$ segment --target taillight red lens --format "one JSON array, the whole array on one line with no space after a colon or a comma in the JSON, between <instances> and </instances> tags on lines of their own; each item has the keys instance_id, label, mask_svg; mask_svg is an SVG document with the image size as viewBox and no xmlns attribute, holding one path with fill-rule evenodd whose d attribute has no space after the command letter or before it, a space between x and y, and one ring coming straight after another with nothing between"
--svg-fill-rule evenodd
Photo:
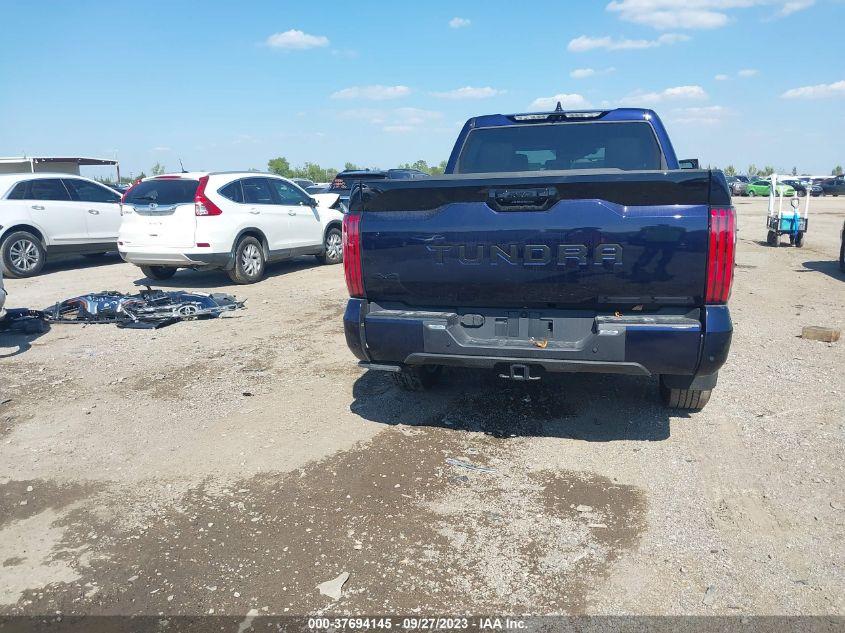
<instances>
[{"instance_id":1,"label":"taillight red lens","mask_svg":"<svg viewBox=\"0 0 845 633\"><path fill-rule=\"evenodd\" d=\"M364 298L362 262L361 258L360 220L362 216L346 214L343 218L343 255L345 278L350 297Z\"/></svg>"},{"instance_id":2,"label":"taillight red lens","mask_svg":"<svg viewBox=\"0 0 845 633\"><path fill-rule=\"evenodd\" d=\"M710 208L710 215L706 295L705 299L708 304L726 303L730 296L733 278L735 253L736 229L735 210L731 207L724 208Z\"/></svg>"},{"instance_id":3,"label":"taillight red lens","mask_svg":"<svg viewBox=\"0 0 845 633\"><path fill-rule=\"evenodd\" d=\"M203 176L199 179L199 183L195 195L195 216L217 216L222 214L222 210L210 200L205 194L205 189L209 179L209 176Z\"/></svg>"},{"instance_id":4,"label":"taillight red lens","mask_svg":"<svg viewBox=\"0 0 845 633\"><path fill-rule=\"evenodd\" d=\"M129 193L138 183L139 182L133 182L124 192L121 197L120 203L122 204L125 203L126 198Z\"/></svg>"}]
</instances>

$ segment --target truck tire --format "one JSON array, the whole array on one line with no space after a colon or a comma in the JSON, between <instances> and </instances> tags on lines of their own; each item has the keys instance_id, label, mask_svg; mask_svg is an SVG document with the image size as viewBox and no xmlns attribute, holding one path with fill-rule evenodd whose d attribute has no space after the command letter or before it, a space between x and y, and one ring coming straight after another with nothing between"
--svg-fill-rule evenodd
<instances>
[{"instance_id":1,"label":"truck tire","mask_svg":"<svg viewBox=\"0 0 845 633\"><path fill-rule=\"evenodd\" d=\"M439 366L423 365L425 366L403 366L400 371L391 373L392 378L398 387L406 391L418 392L427 390L435 384L441 373L443 367Z\"/></svg>"},{"instance_id":2,"label":"truck tire","mask_svg":"<svg viewBox=\"0 0 845 633\"><path fill-rule=\"evenodd\" d=\"M235 259L233 268L227 272L231 280L237 284L250 284L261 280L264 275L266 263L263 248L259 240L251 236L244 236L238 243L235 249Z\"/></svg>"},{"instance_id":3,"label":"truck tire","mask_svg":"<svg viewBox=\"0 0 845 633\"><path fill-rule=\"evenodd\" d=\"M679 389L667 387L661 377L660 384L660 391L663 402L669 408L684 410L702 410L709 400L712 390Z\"/></svg>"},{"instance_id":4,"label":"truck tire","mask_svg":"<svg viewBox=\"0 0 845 633\"><path fill-rule=\"evenodd\" d=\"M175 267L158 266L140 266L141 270L146 277L152 280L158 280L160 281L169 279L173 277L177 270Z\"/></svg>"},{"instance_id":5,"label":"truck tire","mask_svg":"<svg viewBox=\"0 0 845 633\"><path fill-rule=\"evenodd\" d=\"M317 256L320 262L324 264L337 264L342 263L343 259L342 238L341 230L337 228L331 228L326 233L324 239L324 250L322 254Z\"/></svg>"},{"instance_id":6,"label":"truck tire","mask_svg":"<svg viewBox=\"0 0 845 633\"><path fill-rule=\"evenodd\" d=\"M11 233L5 238L0 246L0 261L4 275L8 277L26 278L38 275L46 264L46 251L40 239L29 231L16 231Z\"/></svg>"}]
</instances>

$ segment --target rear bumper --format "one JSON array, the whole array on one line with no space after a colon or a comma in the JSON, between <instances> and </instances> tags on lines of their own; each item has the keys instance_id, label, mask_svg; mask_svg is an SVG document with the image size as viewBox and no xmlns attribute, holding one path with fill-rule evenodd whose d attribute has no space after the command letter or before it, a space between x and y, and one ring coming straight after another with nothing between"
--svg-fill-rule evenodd
<instances>
[{"instance_id":1,"label":"rear bumper","mask_svg":"<svg viewBox=\"0 0 845 633\"><path fill-rule=\"evenodd\" d=\"M615 316L586 311L510 311L472 310L481 313L482 319L460 312L386 309L362 299L350 299L344 317L345 334L349 348L360 361L384 365L428 364L495 369L502 365L521 363L549 372L586 372L684 376L700 385L708 382L701 377L714 376L726 360L732 335L732 324L727 306L709 306L683 315L675 314Z\"/></svg>"},{"instance_id":2,"label":"rear bumper","mask_svg":"<svg viewBox=\"0 0 845 633\"><path fill-rule=\"evenodd\" d=\"M189 267L194 268L226 268L231 265L232 257L231 252L219 253L212 253L186 252L182 249L163 250L152 252L141 250L125 250L119 247L119 254L124 261L138 265Z\"/></svg>"}]
</instances>

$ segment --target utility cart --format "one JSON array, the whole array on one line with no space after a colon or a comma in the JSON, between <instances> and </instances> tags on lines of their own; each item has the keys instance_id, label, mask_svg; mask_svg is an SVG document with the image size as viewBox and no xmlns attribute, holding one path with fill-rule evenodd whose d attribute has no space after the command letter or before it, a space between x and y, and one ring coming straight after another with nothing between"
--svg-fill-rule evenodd
<instances>
[{"instance_id":1,"label":"utility cart","mask_svg":"<svg viewBox=\"0 0 845 633\"><path fill-rule=\"evenodd\" d=\"M803 246L804 237L808 226L808 213L811 196L805 196L803 215L800 209L800 201L797 197L791 198L788 209L784 210L784 200L783 189L777 189L777 175L772 175L772 183L768 203L768 212L766 222L767 230L767 242L769 246L776 247L780 246L780 236L788 234L790 244L799 248Z\"/></svg>"}]
</instances>

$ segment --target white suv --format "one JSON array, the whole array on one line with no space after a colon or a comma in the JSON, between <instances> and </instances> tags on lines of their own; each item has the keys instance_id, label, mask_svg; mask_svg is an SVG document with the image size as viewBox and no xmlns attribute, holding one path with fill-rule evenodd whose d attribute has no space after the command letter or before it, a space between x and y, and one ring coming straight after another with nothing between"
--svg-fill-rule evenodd
<instances>
[{"instance_id":1,"label":"white suv","mask_svg":"<svg viewBox=\"0 0 845 633\"><path fill-rule=\"evenodd\" d=\"M43 173L0 174L0 261L4 274L10 277L29 277L39 274L50 254L79 254L96 255L116 250L117 235L121 220L119 203L121 194L97 182L76 175Z\"/></svg>"},{"instance_id":2,"label":"white suv","mask_svg":"<svg viewBox=\"0 0 845 633\"><path fill-rule=\"evenodd\" d=\"M139 266L148 278L159 280L171 278L178 268L223 269L236 284L254 283L264 276L266 263L307 254L316 255L323 263L336 264L342 261L342 214L338 196L333 194L310 196L292 182L276 175L253 172L203 172L166 175L145 179L125 193L121 204L123 217L118 240L118 250L124 260Z\"/></svg>"}]
</instances>

